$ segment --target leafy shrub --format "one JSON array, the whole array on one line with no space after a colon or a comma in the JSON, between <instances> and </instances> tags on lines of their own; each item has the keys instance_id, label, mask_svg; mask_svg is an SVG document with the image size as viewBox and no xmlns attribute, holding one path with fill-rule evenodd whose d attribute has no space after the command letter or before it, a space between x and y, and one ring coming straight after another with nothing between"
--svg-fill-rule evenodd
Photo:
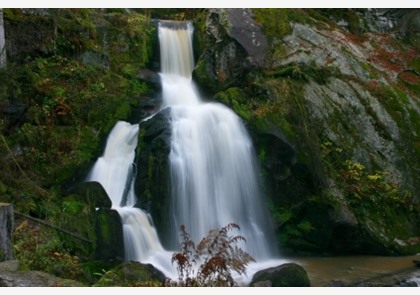
<instances>
[{"instance_id":1,"label":"leafy shrub","mask_svg":"<svg viewBox=\"0 0 420 295\"><path fill-rule=\"evenodd\" d=\"M176 263L179 276L178 282L170 281L165 283L166 286L195 287L227 287L238 286L232 276L232 270L240 274L245 274L246 268L250 261L255 261L251 255L237 246L236 243L240 241L245 241L245 238L239 235L231 236L227 233L232 230L237 229L239 230L239 226L233 223L231 223L217 230L215 229L209 231L206 237L203 238L197 246L192 240L184 225L180 227L180 234L182 238L181 251L172 255L172 263ZM203 262L197 268L194 268L199 261Z\"/></svg>"}]
</instances>

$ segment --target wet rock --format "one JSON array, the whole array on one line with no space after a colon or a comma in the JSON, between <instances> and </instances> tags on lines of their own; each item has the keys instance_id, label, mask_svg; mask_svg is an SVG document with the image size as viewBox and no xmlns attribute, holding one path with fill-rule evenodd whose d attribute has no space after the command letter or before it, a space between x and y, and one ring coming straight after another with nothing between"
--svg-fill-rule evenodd
<instances>
[{"instance_id":1,"label":"wet rock","mask_svg":"<svg viewBox=\"0 0 420 295\"><path fill-rule=\"evenodd\" d=\"M170 109L168 108L159 112L149 119L140 123L140 127L138 143L136 150L136 165L142 169L137 169L135 184L135 192L138 198L136 207L141 208L151 214L155 223L155 226L163 238L161 242L165 245L165 232L170 229L170 219L166 217L169 211L170 197L170 171L168 159L170 150L171 142Z\"/></svg>"},{"instance_id":2,"label":"wet rock","mask_svg":"<svg viewBox=\"0 0 420 295\"><path fill-rule=\"evenodd\" d=\"M97 259L106 261L109 260L121 260L125 257L124 248L124 242L122 224L121 218L119 214L116 210L111 209L101 208L95 212L95 218L96 220L95 224L96 244L96 251L95 255Z\"/></svg>"},{"instance_id":3,"label":"wet rock","mask_svg":"<svg viewBox=\"0 0 420 295\"><path fill-rule=\"evenodd\" d=\"M140 69L137 74L137 78L143 81L145 81L149 83L154 89L160 89L161 83L161 79L158 73L148 69Z\"/></svg>"},{"instance_id":4,"label":"wet rock","mask_svg":"<svg viewBox=\"0 0 420 295\"><path fill-rule=\"evenodd\" d=\"M79 184L67 191L68 194L72 194L76 195L82 199L95 208L111 208L112 203L107 193L102 185L99 182L94 181L90 182L83 182Z\"/></svg>"},{"instance_id":5,"label":"wet rock","mask_svg":"<svg viewBox=\"0 0 420 295\"><path fill-rule=\"evenodd\" d=\"M303 267L297 264L293 263L288 263L278 266L259 271L255 273L250 284L250 286L256 287L262 284L267 286L267 281L271 282L271 287L310 287L310 281L306 272Z\"/></svg>"},{"instance_id":6,"label":"wet rock","mask_svg":"<svg viewBox=\"0 0 420 295\"><path fill-rule=\"evenodd\" d=\"M210 45L199 58L194 74L195 79L209 90L214 91L222 90L236 81L239 81L245 77L246 73L251 67L258 68L265 67L265 60L268 53L268 44L265 36L262 32L261 28L253 19L251 9L209 9L206 21L206 39L204 42Z\"/></svg>"},{"instance_id":7,"label":"wet rock","mask_svg":"<svg viewBox=\"0 0 420 295\"><path fill-rule=\"evenodd\" d=\"M420 286L420 269L415 268L408 269L393 273L366 280L363 280L359 282L348 284L349 287L416 287Z\"/></svg>"}]
</instances>

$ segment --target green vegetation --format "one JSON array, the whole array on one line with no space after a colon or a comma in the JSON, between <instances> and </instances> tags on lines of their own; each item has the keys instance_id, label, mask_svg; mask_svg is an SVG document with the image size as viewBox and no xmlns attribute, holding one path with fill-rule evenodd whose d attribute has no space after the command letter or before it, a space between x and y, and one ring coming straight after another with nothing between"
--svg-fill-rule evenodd
<instances>
[{"instance_id":1,"label":"green vegetation","mask_svg":"<svg viewBox=\"0 0 420 295\"><path fill-rule=\"evenodd\" d=\"M132 115L132 110L149 90L149 86L136 77L137 71L146 66L153 58L156 35L155 28L143 14L95 9L48 9L46 15L25 13L18 9L4 9L4 19L8 26L8 42L16 47L15 51L9 53L7 68L0 70L0 110L3 114L0 119L0 201L12 203L16 211L35 217L92 241L92 243L81 242L63 233L41 226L35 230L24 221L17 224L13 238L15 255L25 270L42 270L62 277L80 280L88 284L93 282L92 274L82 266L86 261L91 260L95 254L94 213L95 204L83 196L68 193L68 188L83 180L92 163L100 154L108 133L118 120L129 120Z\"/></svg>"},{"instance_id":2,"label":"green vegetation","mask_svg":"<svg viewBox=\"0 0 420 295\"><path fill-rule=\"evenodd\" d=\"M93 244L83 243L57 231L19 220L13 237L15 254L24 270L42 270L91 285L103 278L97 286L112 286L116 281L117 271L108 271L115 265L93 261L95 235L94 204L87 198L69 193L67 189L84 178L91 164L100 154L108 133L118 120L130 120L142 99L154 90L136 77L139 69L156 67L157 33L151 19L158 18L195 20L195 50L201 53L203 49L214 44L205 44L206 14L203 9L134 9L128 12L124 9L67 9L47 10L46 14L25 13L20 9L4 9L4 17L8 30L7 38L15 50L8 52L8 67L0 71L0 201L12 203L17 211L36 217L92 240ZM409 42L382 34L369 40L364 32L368 27L355 9L253 9L254 16L268 39L270 50L266 69L250 69L246 77L226 86L210 85L216 93L214 99L231 107L246 123L253 135L279 134L292 146L296 154L293 164L272 163L275 152L270 140L259 140L257 149L265 181L273 181L274 193L269 207L278 229L276 233L280 245L313 253L323 253L324 249L335 251L327 241L333 240L331 228L322 228L344 203L358 223L363 234L369 233L395 255L420 252L418 244L401 247L394 240L406 241L418 235L419 204L414 201L415 195L392 181L389 172L382 169L366 154L366 160L372 167L354 160L361 134L337 108L328 115L328 121L320 122L313 118L304 96L310 83L327 87L334 77L349 85L358 84L377 99L398 127L400 139L396 143L397 165L407 165L414 172L419 170L420 143L418 139L420 119L415 109L419 93L419 59ZM288 51L282 38L292 33L292 23L301 23L325 29L337 29L336 23L343 20L348 23L347 29L340 32L355 45L372 44L373 54L366 60L356 60L369 79L362 82L360 78L341 75L338 69L294 62L282 67L274 67L274 62L286 57ZM234 247L242 236L230 237L227 232L237 227L232 224L213 232L197 245L190 241L185 228L180 229L183 242L181 252L174 255L172 262L178 264L179 282L167 282L174 286L233 286L232 271L242 274L252 258ZM153 153L164 148L162 143L145 158L146 200L155 202L153 215L162 214L163 200L154 194L156 178L163 183L161 164L166 159ZM360 99L376 131L385 141L394 139L369 101ZM211 66L200 58L195 71L205 85L210 80ZM151 148L145 138L144 130L140 130L138 150ZM156 281L140 283L121 281L128 286L158 286ZM290 174L271 175L269 171L277 164ZM325 125L338 137L335 141L329 138ZM343 48L343 55L351 57L353 53ZM220 247L209 252L212 241ZM196 274L192 266L198 266Z\"/></svg>"},{"instance_id":3,"label":"green vegetation","mask_svg":"<svg viewBox=\"0 0 420 295\"><path fill-rule=\"evenodd\" d=\"M83 281L83 271L78 256L74 254L71 250L64 248L59 238L54 230L46 230L38 226L34 226L25 221L19 224L14 233L14 251L16 258L20 261L20 270L41 270L58 276L67 279Z\"/></svg>"}]
</instances>

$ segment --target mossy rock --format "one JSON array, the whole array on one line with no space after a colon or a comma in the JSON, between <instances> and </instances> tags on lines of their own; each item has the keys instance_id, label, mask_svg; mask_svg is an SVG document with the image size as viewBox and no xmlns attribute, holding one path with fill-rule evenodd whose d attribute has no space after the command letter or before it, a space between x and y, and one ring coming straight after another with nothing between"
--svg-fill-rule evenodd
<instances>
[{"instance_id":1,"label":"mossy rock","mask_svg":"<svg viewBox=\"0 0 420 295\"><path fill-rule=\"evenodd\" d=\"M110 209L101 208L95 212L95 216L96 222L95 221L96 241L96 255L97 259L105 260L116 259L123 259L124 255L123 232L120 214L116 210Z\"/></svg>"},{"instance_id":2,"label":"mossy rock","mask_svg":"<svg viewBox=\"0 0 420 295\"><path fill-rule=\"evenodd\" d=\"M104 287L117 286L124 287L147 286L162 286L162 282L165 280L165 276L159 271L149 264L143 264L139 262L135 261L128 261L130 262L125 262L119 265L113 269L105 273L101 278L94 286L97 287Z\"/></svg>"},{"instance_id":3,"label":"mossy rock","mask_svg":"<svg viewBox=\"0 0 420 295\"><path fill-rule=\"evenodd\" d=\"M267 285L268 284L272 287L309 287L311 286L309 278L305 269L299 265L294 263L288 263L278 266L259 271L255 273L250 284L253 287L257 287L261 284ZM267 283L269 282L272 284Z\"/></svg>"},{"instance_id":4,"label":"mossy rock","mask_svg":"<svg viewBox=\"0 0 420 295\"><path fill-rule=\"evenodd\" d=\"M98 208L112 208L112 203L107 193L104 188L99 182L94 181L92 182L83 182L79 184L73 188L69 191L72 194L85 201L92 206Z\"/></svg>"}]
</instances>

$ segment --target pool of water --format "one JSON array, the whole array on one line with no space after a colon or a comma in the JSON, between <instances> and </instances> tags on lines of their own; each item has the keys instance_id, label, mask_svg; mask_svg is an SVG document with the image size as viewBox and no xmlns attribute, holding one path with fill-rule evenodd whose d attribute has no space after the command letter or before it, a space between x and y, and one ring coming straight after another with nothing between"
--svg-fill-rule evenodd
<instances>
[{"instance_id":1,"label":"pool of water","mask_svg":"<svg viewBox=\"0 0 420 295\"><path fill-rule=\"evenodd\" d=\"M391 257L375 256L361 256L327 257L305 257L291 258L290 260L302 266L306 271L313 287L321 287L326 286L332 281L340 281L344 283L350 283L392 273L409 269L414 267L413 259L420 260L420 255L414 256Z\"/></svg>"}]
</instances>

